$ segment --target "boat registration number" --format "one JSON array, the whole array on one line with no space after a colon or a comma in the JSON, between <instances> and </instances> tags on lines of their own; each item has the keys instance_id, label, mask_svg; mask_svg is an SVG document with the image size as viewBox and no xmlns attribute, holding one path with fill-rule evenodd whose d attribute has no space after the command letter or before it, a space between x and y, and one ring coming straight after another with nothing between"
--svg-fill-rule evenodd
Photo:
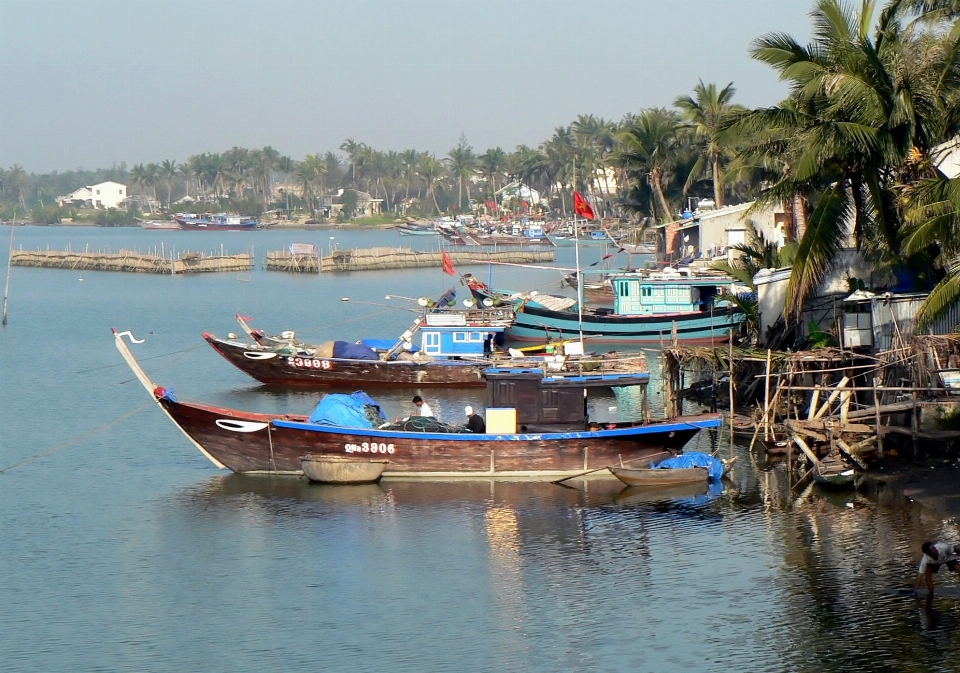
<instances>
[{"instance_id":1,"label":"boat registration number","mask_svg":"<svg viewBox=\"0 0 960 673\"><path fill-rule=\"evenodd\" d=\"M319 369L328 370L332 369L332 363L328 360L324 359L296 357L291 356L287 358L288 365L298 367Z\"/></svg>"},{"instance_id":2,"label":"boat registration number","mask_svg":"<svg viewBox=\"0 0 960 673\"><path fill-rule=\"evenodd\" d=\"M359 444L347 443L344 445L346 453L369 453L392 454L396 451L393 443L365 442Z\"/></svg>"}]
</instances>

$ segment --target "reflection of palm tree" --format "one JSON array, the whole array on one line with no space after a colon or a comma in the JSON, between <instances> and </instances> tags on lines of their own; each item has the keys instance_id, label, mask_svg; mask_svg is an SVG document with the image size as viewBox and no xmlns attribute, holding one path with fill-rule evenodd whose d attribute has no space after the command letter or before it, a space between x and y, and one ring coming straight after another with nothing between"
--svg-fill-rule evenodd
<instances>
[{"instance_id":1,"label":"reflection of palm tree","mask_svg":"<svg viewBox=\"0 0 960 673\"><path fill-rule=\"evenodd\" d=\"M732 82L718 92L715 84L704 85L702 79L694 88L694 98L688 95L678 97L673 104L681 110L687 122L686 127L692 134L700 149L700 156L686 180L685 191L704 171L705 165L709 166L712 177L715 204L717 208L722 207L724 202L724 192L721 171L721 160L730 148L723 141L723 125L729 117L732 106L730 102L736 92Z\"/></svg>"}]
</instances>

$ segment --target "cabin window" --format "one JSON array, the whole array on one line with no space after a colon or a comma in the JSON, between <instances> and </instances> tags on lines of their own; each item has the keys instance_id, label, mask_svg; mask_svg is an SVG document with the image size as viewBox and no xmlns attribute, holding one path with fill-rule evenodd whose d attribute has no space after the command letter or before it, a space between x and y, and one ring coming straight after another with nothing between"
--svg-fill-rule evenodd
<instances>
[{"instance_id":1,"label":"cabin window","mask_svg":"<svg viewBox=\"0 0 960 673\"><path fill-rule=\"evenodd\" d=\"M478 332L453 332L453 341L456 343L461 343L478 342L482 341L481 334Z\"/></svg>"},{"instance_id":2,"label":"cabin window","mask_svg":"<svg viewBox=\"0 0 960 673\"><path fill-rule=\"evenodd\" d=\"M644 286L642 289L642 296L647 297L651 297L653 293L652 288L648 286Z\"/></svg>"},{"instance_id":3,"label":"cabin window","mask_svg":"<svg viewBox=\"0 0 960 673\"><path fill-rule=\"evenodd\" d=\"M440 352L440 345L441 341L439 332L424 332L424 350L429 353Z\"/></svg>"}]
</instances>

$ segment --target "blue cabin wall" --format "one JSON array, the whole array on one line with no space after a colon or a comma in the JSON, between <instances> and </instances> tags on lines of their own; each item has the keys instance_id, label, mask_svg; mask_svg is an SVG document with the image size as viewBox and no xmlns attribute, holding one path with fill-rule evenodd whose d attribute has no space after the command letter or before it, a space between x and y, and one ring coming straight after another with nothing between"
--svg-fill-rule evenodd
<instances>
[{"instance_id":1,"label":"blue cabin wall","mask_svg":"<svg viewBox=\"0 0 960 673\"><path fill-rule=\"evenodd\" d=\"M421 328L421 349L424 353L436 357L482 356L484 352L483 347L486 334L496 334L503 331L503 328L449 327L440 328L435 327Z\"/></svg>"}]
</instances>

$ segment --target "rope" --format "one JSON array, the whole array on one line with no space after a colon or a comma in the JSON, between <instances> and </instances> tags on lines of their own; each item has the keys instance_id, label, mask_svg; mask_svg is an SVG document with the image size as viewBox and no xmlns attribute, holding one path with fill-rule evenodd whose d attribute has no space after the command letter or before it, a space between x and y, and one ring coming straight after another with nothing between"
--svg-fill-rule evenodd
<instances>
[{"instance_id":1,"label":"rope","mask_svg":"<svg viewBox=\"0 0 960 673\"><path fill-rule=\"evenodd\" d=\"M155 403L151 401L132 411L99 427L43 453L37 455L4 468L0 470L0 474L38 459L44 457L51 455L61 450L79 442L104 430L136 414Z\"/></svg>"},{"instance_id":2,"label":"rope","mask_svg":"<svg viewBox=\"0 0 960 673\"><path fill-rule=\"evenodd\" d=\"M187 349L145 358L139 358L138 361L142 362L188 352L206 347L208 344L204 344ZM121 363L77 371L76 373L80 374L103 370L115 367L126 366L128 365L124 362Z\"/></svg>"}]
</instances>

